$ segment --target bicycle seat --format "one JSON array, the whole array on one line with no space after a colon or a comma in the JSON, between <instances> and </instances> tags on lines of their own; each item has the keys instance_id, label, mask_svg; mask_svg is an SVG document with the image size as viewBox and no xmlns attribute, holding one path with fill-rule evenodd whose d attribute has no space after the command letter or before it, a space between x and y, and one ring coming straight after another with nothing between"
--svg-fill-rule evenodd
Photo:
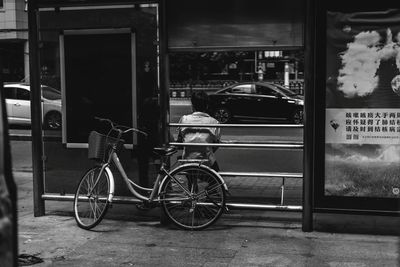
<instances>
[{"instance_id":1,"label":"bicycle seat","mask_svg":"<svg viewBox=\"0 0 400 267\"><path fill-rule=\"evenodd\" d=\"M170 147L165 146L167 147L156 147L153 149L154 153L155 153L160 156L168 156L172 155L177 152L177 148L173 146L168 146Z\"/></svg>"}]
</instances>

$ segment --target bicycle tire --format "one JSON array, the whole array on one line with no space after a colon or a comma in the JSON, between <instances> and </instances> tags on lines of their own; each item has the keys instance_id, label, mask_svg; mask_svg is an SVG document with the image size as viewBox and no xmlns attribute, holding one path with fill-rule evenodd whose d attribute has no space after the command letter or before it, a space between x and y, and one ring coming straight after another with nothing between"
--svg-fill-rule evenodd
<instances>
[{"instance_id":1,"label":"bicycle tire","mask_svg":"<svg viewBox=\"0 0 400 267\"><path fill-rule=\"evenodd\" d=\"M201 230L207 228L217 221L222 214L225 208L226 194L224 186L220 179L211 171L206 167L193 164L191 165L183 165L172 171L170 175L179 181L180 185L169 176L165 177L160 190L160 196L162 203L163 210L169 220L181 229L190 230ZM182 186L189 192L183 191ZM192 194L190 199L188 193Z\"/></svg>"},{"instance_id":2,"label":"bicycle tire","mask_svg":"<svg viewBox=\"0 0 400 267\"><path fill-rule=\"evenodd\" d=\"M98 174L101 170L101 167L95 167L90 169L89 169L81 179L77 187L74 199L74 217L79 227L88 230L99 224L107 212L109 205L108 197L110 193L110 178L104 169L95 188L93 186ZM94 189L90 192L89 188Z\"/></svg>"}]
</instances>

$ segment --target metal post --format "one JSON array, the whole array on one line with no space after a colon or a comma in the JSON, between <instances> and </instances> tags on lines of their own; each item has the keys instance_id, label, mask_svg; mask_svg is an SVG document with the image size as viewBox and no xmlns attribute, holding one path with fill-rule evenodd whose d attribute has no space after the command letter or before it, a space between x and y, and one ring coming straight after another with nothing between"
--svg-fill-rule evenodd
<instances>
[{"instance_id":1,"label":"metal post","mask_svg":"<svg viewBox=\"0 0 400 267\"><path fill-rule=\"evenodd\" d=\"M284 62L284 86L288 88L289 88L290 84L289 77L289 62Z\"/></svg>"},{"instance_id":2,"label":"metal post","mask_svg":"<svg viewBox=\"0 0 400 267\"><path fill-rule=\"evenodd\" d=\"M159 102L160 106L160 126L161 130L160 137L160 142L163 144L168 144L170 137L170 133L168 125L169 119L169 83L168 52L167 54L168 49L167 46L168 46L166 18L166 0L160 0L159 3L159 44L159 50L160 78ZM169 222L164 213L160 213L160 220L161 224L167 225Z\"/></svg>"},{"instance_id":3,"label":"metal post","mask_svg":"<svg viewBox=\"0 0 400 267\"><path fill-rule=\"evenodd\" d=\"M43 153L42 128L41 92L40 77L39 44L38 23L38 11L35 0L28 0L28 15L29 37L29 52L30 74L31 102L31 118L32 140L32 153L33 175L33 183L34 217L45 215L45 203L41 196L44 194L44 182L43 163L42 159Z\"/></svg>"},{"instance_id":4,"label":"metal post","mask_svg":"<svg viewBox=\"0 0 400 267\"><path fill-rule=\"evenodd\" d=\"M315 71L314 73L315 66L314 62L315 58L314 56L315 20L315 0L306 0L305 37L305 88L307 88L304 93L305 95L304 131L303 136L304 143L303 158L303 169L304 173L303 186L303 203L302 230L305 232L309 232L313 231L313 197L314 193L313 189L314 165L314 122L315 124L314 115L314 107L315 103L314 94L314 89L315 85L314 81Z\"/></svg>"},{"instance_id":5,"label":"metal post","mask_svg":"<svg viewBox=\"0 0 400 267\"><path fill-rule=\"evenodd\" d=\"M160 89L159 93L160 111L161 135L161 143L165 144L169 142L169 130L168 126L169 114L169 82L168 51L167 45L168 46L166 18L166 0L159 0L159 25L160 55L159 53L160 61Z\"/></svg>"},{"instance_id":6,"label":"metal post","mask_svg":"<svg viewBox=\"0 0 400 267\"><path fill-rule=\"evenodd\" d=\"M285 177L282 178L281 191L281 204L279 205L283 206L284 205L284 201L285 185Z\"/></svg>"}]
</instances>

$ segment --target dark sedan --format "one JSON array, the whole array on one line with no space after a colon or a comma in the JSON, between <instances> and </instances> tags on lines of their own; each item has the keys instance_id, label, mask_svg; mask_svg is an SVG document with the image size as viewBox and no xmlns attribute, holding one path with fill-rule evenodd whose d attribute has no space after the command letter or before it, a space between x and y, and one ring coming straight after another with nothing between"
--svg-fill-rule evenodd
<instances>
[{"instance_id":1,"label":"dark sedan","mask_svg":"<svg viewBox=\"0 0 400 267\"><path fill-rule=\"evenodd\" d=\"M303 110L304 102L303 97L282 86L266 82L248 82L246 83L239 83L231 85L210 95L210 114L214 117L221 123L229 123L232 119L251 120L285 120L291 123L300 124L303 122Z\"/></svg>"}]
</instances>

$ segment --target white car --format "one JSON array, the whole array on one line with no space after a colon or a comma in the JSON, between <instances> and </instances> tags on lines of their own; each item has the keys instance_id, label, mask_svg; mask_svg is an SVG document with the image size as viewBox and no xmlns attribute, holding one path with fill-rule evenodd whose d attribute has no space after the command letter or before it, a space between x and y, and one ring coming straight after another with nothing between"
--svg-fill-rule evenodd
<instances>
[{"instance_id":1,"label":"white car","mask_svg":"<svg viewBox=\"0 0 400 267\"><path fill-rule=\"evenodd\" d=\"M6 106L9 124L22 125L31 125L30 93L30 88L29 84L23 83L9 83L4 85L4 95L6 102ZM48 86L42 85L42 100L43 124L48 129L60 129L62 120L61 113L61 92Z\"/></svg>"}]
</instances>

